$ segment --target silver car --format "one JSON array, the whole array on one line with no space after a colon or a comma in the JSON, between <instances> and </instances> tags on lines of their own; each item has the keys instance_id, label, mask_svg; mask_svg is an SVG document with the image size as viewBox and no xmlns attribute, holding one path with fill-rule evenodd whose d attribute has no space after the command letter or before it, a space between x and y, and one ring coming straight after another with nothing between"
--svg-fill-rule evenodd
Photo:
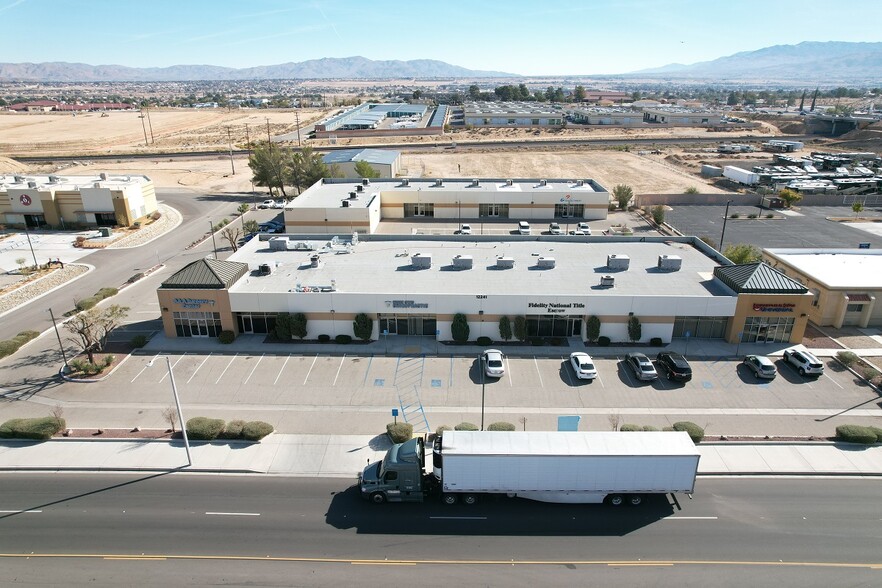
<instances>
[{"instance_id":1,"label":"silver car","mask_svg":"<svg viewBox=\"0 0 882 588\"><path fill-rule=\"evenodd\" d=\"M649 381L658 379L658 374L650 359L645 355L641 353L629 353L626 357L626 363L632 370L636 378L642 381Z\"/></svg>"},{"instance_id":2,"label":"silver car","mask_svg":"<svg viewBox=\"0 0 882 588\"><path fill-rule=\"evenodd\" d=\"M765 356L753 355L749 355L744 358L743 363L746 366L754 373L755 377L765 379L774 379L777 374L777 369L773 361Z\"/></svg>"},{"instance_id":3,"label":"silver car","mask_svg":"<svg viewBox=\"0 0 882 588\"><path fill-rule=\"evenodd\" d=\"M484 374L489 377L498 378L503 376L505 372L505 367L504 362L505 356L501 351L494 349L487 349L482 355L482 361Z\"/></svg>"}]
</instances>

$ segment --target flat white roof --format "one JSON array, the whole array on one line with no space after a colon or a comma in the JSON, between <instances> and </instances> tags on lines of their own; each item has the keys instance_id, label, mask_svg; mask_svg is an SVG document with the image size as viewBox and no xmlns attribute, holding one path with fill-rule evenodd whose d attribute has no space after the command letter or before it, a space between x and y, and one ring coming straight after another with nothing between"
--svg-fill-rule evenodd
<instances>
[{"instance_id":1,"label":"flat white roof","mask_svg":"<svg viewBox=\"0 0 882 588\"><path fill-rule=\"evenodd\" d=\"M442 453L446 455L544 455L567 456L620 455L650 456L665 455L699 456L698 450L686 432L511 432L445 431L442 440Z\"/></svg>"},{"instance_id":2,"label":"flat white roof","mask_svg":"<svg viewBox=\"0 0 882 588\"><path fill-rule=\"evenodd\" d=\"M768 254L791 266L804 275L831 288L844 289L882 289L882 250L860 249L794 249L777 248L765 250Z\"/></svg>"},{"instance_id":3,"label":"flat white roof","mask_svg":"<svg viewBox=\"0 0 882 588\"><path fill-rule=\"evenodd\" d=\"M102 187L108 188L117 186L140 185L150 181L147 176L139 175L113 175L105 174L105 180L99 175L55 175L7 174L0 176L0 190L17 189L62 190L76 190L82 188L93 188L95 183L100 183ZM29 183L35 183L37 188L30 188Z\"/></svg>"}]
</instances>

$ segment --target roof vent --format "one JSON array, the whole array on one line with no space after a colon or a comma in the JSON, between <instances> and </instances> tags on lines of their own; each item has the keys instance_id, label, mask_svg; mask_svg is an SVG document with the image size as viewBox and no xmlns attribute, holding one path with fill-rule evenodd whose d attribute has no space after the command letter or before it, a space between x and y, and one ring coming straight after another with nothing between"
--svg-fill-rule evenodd
<instances>
[{"instance_id":1,"label":"roof vent","mask_svg":"<svg viewBox=\"0 0 882 588\"><path fill-rule=\"evenodd\" d=\"M349 194L349 198L352 199L356 199L357 197L357 193L355 192L350 192Z\"/></svg>"},{"instance_id":2,"label":"roof vent","mask_svg":"<svg viewBox=\"0 0 882 588\"><path fill-rule=\"evenodd\" d=\"M551 257L545 257L541 256L538 258L537 267L545 269L550 269L555 267L555 258Z\"/></svg>"},{"instance_id":3,"label":"roof vent","mask_svg":"<svg viewBox=\"0 0 882 588\"><path fill-rule=\"evenodd\" d=\"M607 258L607 267L612 270L628 270L630 262L630 258L628 255L614 254L610 254Z\"/></svg>"},{"instance_id":4,"label":"roof vent","mask_svg":"<svg viewBox=\"0 0 882 588\"><path fill-rule=\"evenodd\" d=\"M434 185L437 187L442 187L443 185L443 181L441 178L437 178L439 179L436 179Z\"/></svg>"},{"instance_id":5,"label":"roof vent","mask_svg":"<svg viewBox=\"0 0 882 588\"><path fill-rule=\"evenodd\" d=\"M473 266L473 257L469 255L456 255L452 260L454 268L461 269L471 269Z\"/></svg>"},{"instance_id":6,"label":"roof vent","mask_svg":"<svg viewBox=\"0 0 882 588\"><path fill-rule=\"evenodd\" d=\"M427 254L415 253L411 258L411 262L413 267L419 269L427 269L431 267L432 263L432 254Z\"/></svg>"},{"instance_id":7,"label":"roof vent","mask_svg":"<svg viewBox=\"0 0 882 588\"><path fill-rule=\"evenodd\" d=\"M675 255L659 255L658 257L657 268L662 270L673 271L679 271L682 263L682 257Z\"/></svg>"},{"instance_id":8,"label":"roof vent","mask_svg":"<svg viewBox=\"0 0 882 588\"><path fill-rule=\"evenodd\" d=\"M545 179L540 179L539 182L539 186L543 187L547 186L547 180Z\"/></svg>"},{"instance_id":9,"label":"roof vent","mask_svg":"<svg viewBox=\"0 0 882 588\"><path fill-rule=\"evenodd\" d=\"M60 178L58 176L50 175L48 177L48 182L51 183L58 183Z\"/></svg>"},{"instance_id":10,"label":"roof vent","mask_svg":"<svg viewBox=\"0 0 882 588\"><path fill-rule=\"evenodd\" d=\"M19 183L21 183L25 182L25 177L19 175L15 175L14 178L14 182Z\"/></svg>"},{"instance_id":11,"label":"roof vent","mask_svg":"<svg viewBox=\"0 0 882 588\"><path fill-rule=\"evenodd\" d=\"M342 207L350 207L350 201L348 200L343 200L342 203Z\"/></svg>"},{"instance_id":12,"label":"roof vent","mask_svg":"<svg viewBox=\"0 0 882 588\"><path fill-rule=\"evenodd\" d=\"M363 192L364 190L364 186L360 184L356 186L356 192ZM350 191L350 196L351 196L355 193L351 192Z\"/></svg>"},{"instance_id":13,"label":"roof vent","mask_svg":"<svg viewBox=\"0 0 882 588\"><path fill-rule=\"evenodd\" d=\"M319 255L315 254L311 256L310 257L310 267L314 268L318 268L319 266L319 262L320 258Z\"/></svg>"},{"instance_id":14,"label":"roof vent","mask_svg":"<svg viewBox=\"0 0 882 588\"><path fill-rule=\"evenodd\" d=\"M362 187L365 187L370 185L370 179L367 178L363 178L362 181Z\"/></svg>"},{"instance_id":15,"label":"roof vent","mask_svg":"<svg viewBox=\"0 0 882 588\"><path fill-rule=\"evenodd\" d=\"M506 186L513 186L513 180L511 179L507 179L506 182Z\"/></svg>"},{"instance_id":16,"label":"roof vent","mask_svg":"<svg viewBox=\"0 0 882 588\"><path fill-rule=\"evenodd\" d=\"M615 280L614 276L606 275L601 277L600 282L600 287L614 287Z\"/></svg>"},{"instance_id":17,"label":"roof vent","mask_svg":"<svg viewBox=\"0 0 882 588\"><path fill-rule=\"evenodd\" d=\"M401 185L404 186L409 186L409 178L403 178L401 182Z\"/></svg>"},{"instance_id":18,"label":"roof vent","mask_svg":"<svg viewBox=\"0 0 882 588\"><path fill-rule=\"evenodd\" d=\"M472 179L471 185L474 187L478 187L480 184L480 183L479 179Z\"/></svg>"},{"instance_id":19,"label":"roof vent","mask_svg":"<svg viewBox=\"0 0 882 588\"><path fill-rule=\"evenodd\" d=\"M101 188L101 184L100 182L97 182L93 183L93 188Z\"/></svg>"},{"instance_id":20,"label":"roof vent","mask_svg":"<svg viewBox=\"0 0 882 588\"><path fill-rule=\"evenodd\" d=\"M509 269L514 268L515 262L514 258L510 257L498 257L496 261L496 267L499 269Z\"/></svg>"},{"instance_id":21,"label":"roof vent","mask_svg":"<svg viewBox=\"0 0 882 588\"><path fill-rule=\"evenodd\" d=\"M28 184L28 188L35 189L33 188L37 188L37 183L34 181L29 181Z\"/></svg>"},{"instance_id":22,"label":"roof vent","mask_svg":"<svg viewBox=\"0 0 882 588\"><path fill-rule=\"evenodd\" d=\"M107 174L103 172L102 171L99 175L100 179L103 180L107 180Z\"/></svg>"},{"instance_id":23,"label":"roof vent","mask_svg":"<svg viewBox=\"0 0 882 588\"><path fill-rule=\"evenodd\" d=\"M270 275L272 271L272 268L270 264L260 264L258 267L258 275Z\"/></svg>"}]
</instances>

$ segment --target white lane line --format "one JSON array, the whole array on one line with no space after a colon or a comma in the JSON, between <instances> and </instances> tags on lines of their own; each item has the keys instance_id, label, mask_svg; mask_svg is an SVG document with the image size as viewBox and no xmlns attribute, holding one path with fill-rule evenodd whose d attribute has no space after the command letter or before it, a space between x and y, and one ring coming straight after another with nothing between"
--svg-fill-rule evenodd
<instances>
[{"instance_id":1,"label":"white lane line","mask_svg":"<svg viewBox=\"0 0 882 588\"><path fill-rule=\"evenodd\" d=\"M539 369L538 362L538 361L535 355L534 358L533 356L534 362L540 382L540 386L544 389L544 383L542 379L541 373Z\"/></svg>"},{"instance_id":2,"label":"white lane line","mask_svg":"<svg viewBox=\"0 0 882 588\"><path fill-rule=\"evenodd\" d=\"M149 367L146 363L145 365L140 372L138 372L130 382L131 383L132 383Z\"/></svg>"},{"instance_id":3,"label":"white lane line","mask_svg":"<svg viewBox=\"0 0 882 588\"><path fill-rule=\"evenodd\" d=\"M602 387L605 388L602 378L599 371L598 372L596 378L597 379L600 381Z\"/></svg>"},{"instance_id":4,"label":"white lane line","mask_svg":"<svg viewBox=\"0 0 882 588\"><path fill-rule=\"evenodd\" d=\"M823 375L832 382L836 385L841 389L843 389L843 387L837 382L832 378L825 372Z\"/></svg>"},{"instance_id":5,"label":"white lane line","mask_svg":"<svg viewBox=\"0 0 882 588\"><path fill-rule=\"evenodd\" d=\"M441 520L486 520L488 517L481 517L459 516L431 516L430 519Z\"/></svg>"},{"instance_id":6,"label":"white lane line","mask_svg":"<svg viewBox=\"0 0 882 588\"><path fill-rule=\"evenodd\" d=\"M251 375L252 376L262 360L265 356L263 353L256 363L246 379L243 384L247 384L250 379Z\"/></svg>"},{"instance_id":7,"label":"white lane line","mask_svg":"<svg viewBox=\"0 0 882 588\"><path fill-rule=\"evenodd\" d=\"M229 362L222 372L216 382L217 385L221 380L228 369L232 363L238 355L238 353L236 353L230 360Z\"/></svg>"},{"instance_id":8,"label":"white lane line","mask_svg":"<svg viewBox=\"0 0 882 588\"><path fill-rule=\"evenodd\" d=\"M185 352L173 365L172 363L172 369L177 366L177 364L189 353ZM166 372L159 381L159 383L162 383L165 378L171 373L168 369Z\"/></svg>"},{"instance_id":9,"label":"white lane line","mask_svg":"<svg viewBox=\"0 0 882 588\"><path fill-rule=\"evenodd\" d=\"M206 512L205 515L226 516L260 516L260 513L233 512Z\"/></svg>"},{"instance_id":10,"label":"white lane line","mask_svg":"<svg viewBox=\"0 0 882 588\"><path fill-rule=\"evenodd\" d=\"M718 517L714 516L703 517L699 516L675 516L671 517L666 517L662 519L666 521L683 520L718 520Z\"/></svg>"},{"instance_id":11,"label":"white lane line","mask_svg":"<svg viewBox=\"0 0 882 588\"><path fill-rule=\"evenodd\" d=\"M570 374L569 363L568 358L564 357L561 357L561 360L566 362L563 368L567 381L572 388L576 386L575 382L573 378Z\"/></svg>"},{"instance_id":12,"label":"white lane line","mask_svg":"<svg viewBox=\"0 0 882 588\"><path fill-rule=\"evenodd\" d=\"M318 356L318 354L317 353L308 371L304 380L303 385L306 385L306 383L311 372L317 360Z\"/></svg>"},{"instance_id":13,"label":"white lane line","mask_svg":"<svg viewBox=\"0 0 882 588\"><path fill-rule=\"evenodd\" d=\"M199 370L211 356L213 353L212 351L200 364L196 369L189 379L188 379L186 383L190 383L190 381L194 378L196 374Z\"/></svg>"},{"instance_id":14,"label":"white lane line","mask_svg":"<svg viewBox=\"0 0 882 588\"><path fill-rule=\"evenodd\" d=\"M42 510L0 510L0 513L5 514L19 514L26 513L24 514L38 513L42 513Z\"/></svg>"},{"instance_id":15,"label":"white lane line","mask_svg":"<svg viewBox=\"0 0 882 588\"><path fill-rule=\"evenodd\" d=\"M332 386L335 386L341 370L343 366L345 359L346 355L344 354L341 359L340 366L339 366L333 382Z\"/></svg>"},{"instance_id":16,"label":"white lane line","mask_svg":"<svg viewBox=\"0 0 882 588\"><path fill-rule=\"evenodd\" d=\"M283 372L286 365L291 356L290 352L289 354L286 358L284 363L277 376L273 383L274 387L276 385Z\"/></svg>"},{"instance_id":17,"label":"white lane line","mask_svg":"<svg viewBox=\"0 0 882 588\"><path fill-rule=\"evenodd\" d=\"M511 374L511 360L508 358L506 358L507 367L506 371L508 376L510 387L513 387L513 382Z\"/></svg>"}]
</instances>

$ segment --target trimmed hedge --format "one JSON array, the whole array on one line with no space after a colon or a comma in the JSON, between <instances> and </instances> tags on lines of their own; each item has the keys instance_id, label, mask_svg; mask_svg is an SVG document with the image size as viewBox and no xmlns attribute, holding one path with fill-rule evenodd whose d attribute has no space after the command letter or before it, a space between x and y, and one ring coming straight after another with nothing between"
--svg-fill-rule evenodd
<instances>
[{"instance_id":1,"label":"trimmed hedge","mask_svg":"<svg viewBox=\"0 0 882 588\"><path fill-rule=\"evenodd\" d=\"M643 431L650 432L656 432L660 430L656 427L649 425L645 425L647 426L643 426Z\"/></svg>"},{"instance_id":2,"label":"trimmed hedge","mask_svg":"<svg viewBox=\"0 0 882 588\"><path fill-rule=\"evenodd\" d=\"M600 336L597 341L599 346L601 346L605 347L610 345L611 341L609 337L605 336Z\"/></svg>"},{"instance_id":3,"label":"trimmed hedge","mask_svg":"<svg viewBox=\"0 0 882 588\"><path fill-rule=\"evenodd\" d=\"M242 420L233 420L226 424L223 431L217 436L222 439L238 439L242 437L242 430L246 422Z\"/></svg>"},{"instance_id":4,"label":"trimmed hedge","mask_svg":"<svg viewBox=\"0 0 882 588\"><path fill-rule=\"evenodd\" d=\"M218 337L219 342L223 344L232 344L235 340L236 336L234 332L230 330L222 330Z\"/></svg>"},{"instance_id":5,"label":"trimmed hedge","mask_svg":"<svg viewBox=\"0 0 882 588\"><path fill-rule=\"evenodd\" d=\"M663 346L663 340L659 337L652 337L650 341L650 345L653 346Z\"/></svg>"},{"instance_id":6,"label":"trimmed hedge","mask_svg":"<svg viewBox=\"0 0 882 588\"><path fill-rule=\"evenodd\" d=\"M473 423L467 422L462 422L455 426L453 430L460 431L478 431L479 427Z\"/></svg>"},{"instance_id":7,"label":"trimmed hedge","mask_svg":"<svg viewBox=\"0 0 882 588\"><path fill-rule=\"evenodd\" d=\"M877 438L877 442L882 442L882 428L871 426L867 427L871 430L876 434Z\"/></svg>"},{"instance_id":8,"label":"trimmed hedge","mask_svg":"<svg viewBox=\"0 0 882 588\"><path fill-rule=\"evenodd\" d=\"M436 428L435 433L436 436L443 436L444 431L448 431L452 428L446 425L443 425Z\"/></svg>"},{"instance_id":9,"label":"trimmed hedge","mask_svg":"<svg viewBox=\"0 0 882 588\"><path fill-rule=\"evenodd\" d=\"M258 441L265 437L274 431L273 426L268 423L261 421L249 421L244 424L241 433L241 438L250 441Z\"/></svg>"},{"instance_id":10,"label":"trimmed hedge","mask_svg":"<svg viewBox=\"0 0 882 588\"><path fill-rule=\"evenodd\" d=\"M319 343L326 343L330 342L331 338L329 335L325 334L321 334L319 335L318 335L317 339Z\"/></svg>"},{"instance_id":11,"label":"trimmed hedge","mask_svg":"<svg viewBox=\"0 0 882 588\"><path fill-rule=\"evenodd\" d=\"M858 425L847 425L841 425L836 427L836 435L838 439L842 441L860 444L872 444L876 443L878 439L877 434L872 428Z\"/></svg>"},{"instance_id":12,"label":"trimmed hedge","mask_svg":"<svg viewBox=\"0 0 882 588\"><path fill-rule=\"evenodd\" d=\"M352 342L352 338L350 335L344 334L338 334L335 338L335 342L338 344L348 344Z\"/></svg>"},{"instance_id":13,"label":"trimmed hedge","mask_svg":"<svg viewBox=\"0 0 882 588\"><path fill-rule=\"evenodd\" d=\"M101 298L94 296L81 299L76 301L75 305L76 311L81 311L88 310L96 306L101 300Z\"/></svg>"},{"instance_id":14,"label":"trimmed hedge","mask_svg":"<svg viewBox=\"0 0 882 588\"><path fill-rule=\"evenodd\" d=\"M642 431L643 429L642 425L630 424L622 424L618 431L627 432L635 432Z\"/></svg>"},{"instance_id":15,"label":"trimmed hedge","mask_svg":"<svg viewBox=\"0 0 882 588\"><path fill-rule=\"evenodd\" d=\"M189 439L198 440L213 440L217 438L225 428L225 422L221 419L213 419L205 417L195 417L188 420L186 424L186 430Z\"/></svg>"},{"instance_id":16,"label":"trimmed hedge","mask_svg":"<svg viewBox=\"0 0 882 588\"><path fill-rule=\"evenodd\" d=\"M477 345L482 346L487 346L491 345L493 341L490 337L483 336L479 337L478 337L476 341Z\"/></svg>"},{"instance_id":17,"label":"trimmed hedge","mask_svg":"<svg viewBox=\"0 0 882 588\"><path fill-rule=\"evenodd\" d=\"M703 428L694 423L686 421L677 422L672 425L673 430L678 431L686 431L695 444L702 441L705 433Z\"/></svg>"},{"instance_id":18,"label":"trimmed hedge","mask_svg":"<svg viewBox=\"0 0 882 588\"><path fill-rule=\"evenodd\" d=\"M399 422L397 423L389 423L386 427L386 432L394 443L403 443L411 439L413 434L413 427L410 423Z\"/></svg>"},{"instance_id":19,"label":"trimmed hedge","mask_svg":"<svg viewBox=\"0 0 882 588\"><path fill-rule=\"evenodd\" d=\"M66 428L66 423L64 419L52 417L43 417L41 418L21 418L9 420L0 425L0 438L11 438L45 440L49 439L54 435Z\"/></svg>"},{"instance_id":20,"label":"trimmed hedge","mask_svg":"<svg viewBox=\"0 0 882 588\"><path fill-rule=\"evenodd\" d=\"M515 431L516 429L514 424L507 422L494 422L487 426L487 431Z\"/></svg>"}]
</instances>

